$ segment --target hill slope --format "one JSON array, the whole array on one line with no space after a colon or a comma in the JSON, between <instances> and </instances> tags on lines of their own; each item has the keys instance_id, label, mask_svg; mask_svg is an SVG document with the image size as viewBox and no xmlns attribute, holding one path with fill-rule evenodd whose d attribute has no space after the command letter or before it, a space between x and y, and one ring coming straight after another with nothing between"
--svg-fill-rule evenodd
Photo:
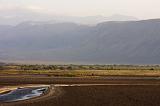
<instances>
[{"instance_id":1,"label":"hill slope","mask_svg":"<svg viewBox=\"0 0 160 106\"><path fill-rule=\"evenodd\" d=\"M31 60L44 61L54 61L72 63L76 62L85 63L83 62L90 63L115 63L124 64L122 63L131 64L159 64L160 62L160 19L152 19L154 20L134 21L128 21L124 22L116 21L101 23L96 26L92 26L79 25L72 23L43 24L36 25L24 23L18 25L14 27L12 26L0 26L0 37L1 35L0 44L0 60L25 60L33 61Z\"/></svg>"}]
</instances>

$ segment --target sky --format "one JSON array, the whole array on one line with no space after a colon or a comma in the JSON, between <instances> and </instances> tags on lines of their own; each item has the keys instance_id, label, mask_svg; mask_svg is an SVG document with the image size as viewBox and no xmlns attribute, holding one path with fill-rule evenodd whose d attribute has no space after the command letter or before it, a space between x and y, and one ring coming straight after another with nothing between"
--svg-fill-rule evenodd
<instances>
[{"instance_id":1,"label":"sky","mask_svg":"<svg viewBox=\"0 0 160 106\"><path fill-rule=\"evenodd\" d=\"M96 15L109 16L115 14L119 14L137 17L137 18L141 19L160 18L160 0L0 0L0 10L4 10L21 9L27 9L33 11L51 14L56 15L76 16L92 16Z\"/></svg>"}]
</instances>

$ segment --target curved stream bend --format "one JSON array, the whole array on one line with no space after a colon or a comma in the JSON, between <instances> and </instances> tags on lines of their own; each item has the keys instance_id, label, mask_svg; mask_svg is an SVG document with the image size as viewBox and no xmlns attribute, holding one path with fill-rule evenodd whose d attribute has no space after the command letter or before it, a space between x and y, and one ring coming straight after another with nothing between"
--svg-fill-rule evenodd
<instances>
[{"instance_id":1,"label":"curved stream bend","mask_svg":"<svg viewBox=\"0 0 160 106\"><path fill-rule=\"evenodd\" d=\"M15 88L17 89L12 90L9 92L0 94L0 102L11 102L16 101L25 100L40 96L46 92L48 90L49 86L47 85L40 85L38 86L33 86L19 87Z\"/></svg>"}]
</instances>

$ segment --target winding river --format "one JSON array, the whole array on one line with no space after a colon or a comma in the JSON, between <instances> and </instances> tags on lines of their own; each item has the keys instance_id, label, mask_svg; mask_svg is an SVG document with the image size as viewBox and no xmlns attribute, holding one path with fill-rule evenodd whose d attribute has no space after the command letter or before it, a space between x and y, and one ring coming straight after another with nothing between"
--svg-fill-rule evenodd
<instances>
[{"instance_id":1,"label":"winding river","mask_svg":"<svg viewBox=\"0 0 160 106\"><path fill-rule=\"evenodd\" d=\"M36 97L40 96L44 93L46 92L44 91L47 91L49 87L47 86L37 86L35 87L17 87L17 89L12 90L5 93L1 93L0 96L0 102L11 102L16 101L25 100Z\"/></svg>"}]
</instances>

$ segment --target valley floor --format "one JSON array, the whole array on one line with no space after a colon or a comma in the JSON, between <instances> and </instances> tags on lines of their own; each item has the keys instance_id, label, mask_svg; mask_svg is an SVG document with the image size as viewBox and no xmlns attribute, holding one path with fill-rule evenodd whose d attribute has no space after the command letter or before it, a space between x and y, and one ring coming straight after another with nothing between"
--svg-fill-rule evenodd
<instances>
[{"instance_id":1,"label":"valley floor","mask_svg":"<svg viewBox=\"0 0 160 106\"><path fill-rule=\"evenodd\" d=\"M156 106L160 105L160 81L159 77L136 77L130 76L126 77L122 76L117 77L117 76L102 77L94 78L86 78L76 77L72 78L62 77L57 77L37 76L33 76L35 75L30 76L8 75L10 76L5 75L1 75L0 78L0 85L3 86L10 85L31 84L49 84L53 86L53 89L50 89L50 90L47 94L35 99L32 99L23 101L8 103L0 103L0 106L54 106ZM74 86L60 86L61 84L65 84L70 85L74 84Z\"/></svg>"}]
</instances>

